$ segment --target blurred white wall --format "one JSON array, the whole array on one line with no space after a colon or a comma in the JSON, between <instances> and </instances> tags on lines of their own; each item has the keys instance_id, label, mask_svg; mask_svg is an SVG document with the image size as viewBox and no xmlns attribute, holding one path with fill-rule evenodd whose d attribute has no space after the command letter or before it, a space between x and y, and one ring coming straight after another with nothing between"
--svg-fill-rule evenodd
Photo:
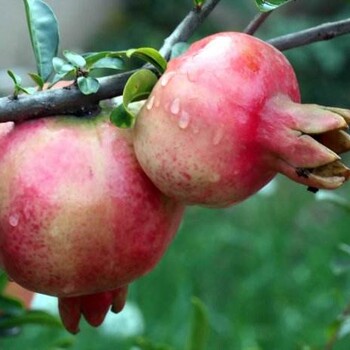
<instances>
[{"instance_id":1,"label":"blurred white wall","mask_svg":"<svg viewBox=\"0 0 350 350\"><path fill-rule=\"evenodd\" d=\"M121 6L122 0L46 0L45 2L53 9L58 19L61 37L60 44L60 51L67 48L78 51L82 47L88 47L89 36L101 25L110 12L118 6ZM7 85L6 69L12 69L21 76L27 72L36 70L28 32L24 8L23 0L0 0L0 86Z\"/></svg>"}]
</instances>

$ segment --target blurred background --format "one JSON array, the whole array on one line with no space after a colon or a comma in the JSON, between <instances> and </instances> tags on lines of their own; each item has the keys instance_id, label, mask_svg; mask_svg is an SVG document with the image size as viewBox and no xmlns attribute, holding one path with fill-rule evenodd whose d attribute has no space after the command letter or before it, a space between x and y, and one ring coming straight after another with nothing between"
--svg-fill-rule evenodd
<instances>
[{"instance_id":1,"label":"blurred background","mask_svg":"<svg viewBox=\"0 0 350 350\"><path fill-rule=\"evenodd\" d=\"M101 328L93 329L83 324L79 335L71 336L63 330L42 326L25 325L17 336L0 337L0 349L79 349L83 350L130 349L171 349L160 345L167 344L173 349L184 349L190 326L192 295L200 298L207 310L210 327L207 349L260 350L301 350L324 349L337 325L337 318L350 302L350 210L322 199L322 194L315 195L282 177L278 177L269 186L252 198L239 205L223 210L212 210L195 207L188 208L184 222L174 242L157 268L131 286L127 307L120 315L108 315L107 321ZM60 50L69 49L81 52L103 50L115 50L141 46L160 47L167 36L191 8L192 0L163 1L159 0L99 0L47 1L54 10L60 23L61 43ZM304 101L350 108L350 34L330 41L314 44L285 52L296 70ZM7 92L10 81L4 73L9 68L24 77L25 72L35 71L22 1L0 1L0 48L0 83L3 94ZM301 0L292 2L272 14L257 33L258 37L266 39L303 29L326 22L350 17L350 3L342 0ZM253 0L223 0L191 40L219 31L241 31L258 12ZM334 346L326 349L345 350L350 349L350 321L341 327L341 338ZM55 312L55 300L36 297L33 306ZM335 192L350 202L350 184ZM146 340L140 345L140 337Z\"/></svg>"}]
</instances>

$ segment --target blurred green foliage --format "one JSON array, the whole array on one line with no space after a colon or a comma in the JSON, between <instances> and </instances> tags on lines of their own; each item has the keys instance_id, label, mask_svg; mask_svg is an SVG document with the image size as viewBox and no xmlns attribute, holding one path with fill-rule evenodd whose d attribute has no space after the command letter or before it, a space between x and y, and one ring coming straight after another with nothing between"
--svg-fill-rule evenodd
<instances>
[{"instance_id":1,"label":"blurred green foliage","mask_svg":"<svg viewBox=\"0 0 350 350\"><path fill-rule=\"evenodd\" d=\"M350 257L340 249L340 244L349 244L350 214L331 204L315 200L315 195L283 178L278 178L276 191L269 195L258 195L237 206L223 210L189 208L180 231L169 251L155 270L131 286L129 300L138 304L145 321L144 336L157 344L170 344L175 349L183 349L189 332L191 313L191 297L195 295L201 299L208 309L210 333L207 349L231 349L244 350L273 349L286 350L303 349L303 345L314 345L313 349L320 349L327 341L327 333L331 324L344 309L349 300L350 290ZM54 349L52 344L67 334L63 331L27 325L19 336L0 339L2 349L21 350L26 343L26 348L35 350ZM119 339L83 325L81 333L72 339L72 349L96 350L115 349L131 349L135 339ZM336 350L349 350L350 338L346 336L337 343ZM348 184L343 190L344 197L349 190Z\"/></svg>"},{"instance_id":2,"label":"blurred green foliage","mask_svg":"<svg viewBox=\"0 0 350 350\"><path fill-rule=\"evenodd\" d=\"M350 300L350 256L338 247L349 243L350 214L332 204L315 200L315 195L279 176L276 190L268 196L258 195L236 206L223 210L213 210L194 207L188 209L183 225L173 244L157 268L131 286L129 299L139 306L145 321L144 336L153 344L169 344L175 349L183 349L189 332L191 315L191 299L194 295L203 301L208 311L210 332L206 349L259 350L322 350L331 335L331 326ZM164 1L160 0L128 0L118 5L105 24L87 44L87 51L122 49L143 46L160 47L164 39L193 5L193 0ZM304 101L348 107L350 102L349 35L333 40L291 50L286 53L294 66L299 79ZM84 350L135 349L136 339L119 339L83 325L81 333L75 337L68 336L64 331L36 326L25 326L19 336L0 339L0 349L62 349L66 347ZM309 0L293 2L273 13L256 35L266 39L330 21L350 17L350 5L348 1ZM223 0L191 40L222 30L242 30L257 12L254 1L238 0ZM334 350L349 350L350 338L345 336L336 343ZM350 184L336 192L349 199Z\"/></svg>"}]
</instances>

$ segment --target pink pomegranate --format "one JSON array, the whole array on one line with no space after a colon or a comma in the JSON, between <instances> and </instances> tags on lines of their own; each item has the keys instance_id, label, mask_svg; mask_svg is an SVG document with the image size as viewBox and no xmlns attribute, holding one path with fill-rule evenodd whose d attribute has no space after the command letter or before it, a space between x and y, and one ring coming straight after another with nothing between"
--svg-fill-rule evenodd
<instances>
[{"instance_id":1,"label":"pink pomegranate","mask_svg":"<svg viewBox=\"0 0 350 350\"><path fill-rule=\"evenodd\" d=\"M300 95L296 77L291 66L281 52L263 41L245 34L228 32L210 36L193 44L186 53L170 62L165 73L155 87L138 116L134 130L136 155L143 169L153 182L163 193L186 203L222 207L241 201L254 193L267 183L279 172L298 182L313 188L335 189L349 177L349 171L339 160L338 153L350 150L350 139L345 131L350 120L350 111L314 105L300 104Z\"/></svg>"},{"instance_id":2,"label":"pink pomegranate","mask_svg":"<svg viewBox=\"0 0 350 350\"><path fill-rule=\"evenodd\" d=\"M21 123L15 126L11 123L1 125L0 154L0 263L11 278L22 286L32 291L58 296L62 318L67 328L73 332L77 331L78 321L81 313L94 325L101 323L109 305L115 304L115 310L122 308L128 284L152 269L162 256L178 228L183 212L183 206L166 197L151 183L138 164L134 155L130 131L119 130L109 123L108 117L102 115L91 119L70 117L46 118Z\"/></svg>"}]
</instances>

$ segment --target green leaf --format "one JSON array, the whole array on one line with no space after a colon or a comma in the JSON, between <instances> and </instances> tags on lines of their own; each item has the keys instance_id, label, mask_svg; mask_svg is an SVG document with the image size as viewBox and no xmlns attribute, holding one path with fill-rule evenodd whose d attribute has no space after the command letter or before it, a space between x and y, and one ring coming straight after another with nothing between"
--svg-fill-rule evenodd
<instances>
[{"instance_id":1,"label":"green leaf","mask_svg":"<svg viewBox=\"0 0 350 350\"><path fill-rule=\"evenodd\" d=\"M33 81L39 88L41 91L43 87L45 82L43 80L38 74L32 73L28 73L28 74Z\"/></svg>"},{"instance_id":2,"label":"green leaf","mask_svg":"<svg viewBox=\"0 0 350 350\"><path fill-rule=\"evenodd\" d=\"M123 101L124 105L128 106L128 104L132 102L139 101L148 97L157 81L156 75L151 71L147 69L140 69L131 76L128 80L124 88L123 95Z\"/></svg>"},{"instance_id":3,"label":"green leaf","mask_svg":"<svg viewBox=\"0 0 350 350\"><path fill-rule=\"evenodd\" d=\"M145 69L140 69L131 76L128 80L124 88L123 95L123 103L113 110L110 118L113 124L121 128L128 128L132 127L136 117L133 111L128 107L131 102L139 101L147 98L148 97L157 81L157 78L155 74L149 70Z\"/></svg>"},{"instance_id":4,"label":"green leaf","mask_svg":"<svg viewBox=\"0 0 350 350\"><path fill-rule=\"evenodd\" d=\"M36 61L38 75L45 81L47 81L52 71L52 59L57 55L59 40L58 24L55 15L49 6L41 0L24 0L27 21L32 45Z\"/></svg>"},{"instance_id":5,"label":"green leaf","mask_svg":"<svg viewBox=\"0 0 350 350\"><path fill-rule=\"evenodd\" d=\"M194 5L195 3L196 8L200 8L204 5L206 0L194 0Z\"/></svg>"},{"instance_id":6,"label":"green leaf","mask_svg":"<svg viewBox=\"0 0 350 350\"><path fill-rule=\"evenodd\" d=\"M33 94L38 91L37 90L37 89L33 87L30 87L26 88L21 86L17 86L18 90L19 91L29 95Z\"/></svg>"},{"instance_id":7,"label":"green leaf","mask_svg":"<svg viewBox=\"0 0 350 350\"><path fill-rule=\"evenodd\" d=\"M23 92L27 94L32 94L37 91L36 88L32 87L26 88L21 85L22 81L21 77L16 74L10 70L6 71L13 81L15 85L14 93L14 97L18 98L17 97L20 92Z\"/></svg>"},{"instance_id":8,"label":"green leaf","mask_svg":"<svg viewBox=\"0 0 350 350\"><path fill-rule=\"evenodd\" d=\"M260 11L265 12L267 12L275 9L291 1L292 0L255 0L258 7Z\"/></svg>"},{"instance_id":9,"label":"green leaf","mask_svg":"<svg viewBox=\"0 0 350 350\"><path fill-rule=\"evenodd\" d=\"M33 324L42 325L59 328L62 328L62 324L58 318L47 313L43 311L29 310L31 311L27 311L23 314L4 318L0 318L0 329L5 329L24 325L29 324Z\"/></svg>"},{"instance_id":10,"label":"green leaf","mask_svg":"<svg viewBox=\"0 0 350 350\"><path fill-rule=\"evenodd\" d=\"M130 128L133 126L134 120L134 116L129 113L126 109L123 104L121 104L113 110L110 116L110 119L113 124L120 128Z\"/></svg>"},{"instance_id":11,"label":"green leaf","mask_svg":"<svg viewBox=\"0 0 350 350\"><path fill-rule=\"evenodd\" d=\"M156 49L150 48L140 48L136 49L131 49L126 52L126 56L129 58L134 57L136 57L145 61L151 64L157 69L160 74L163 74L166 69L167 65L167 62L163 56Z\"/></svg>"},{"instance_id":12,"label":"green leaf","mask_svg":"<svg viewBox=\"0 0 350 350\"><path fill-rule=\"evenodd\" d=\"M125 56L125 52L127 51L102 51L100 52L96 52L84 54L83 57L85 58L86 62L86 66L89 68L93 65L98 61L104 58L109 57L122 58L120 57Z\"/></svg>"},{"instance_id":13,"label":"green leaf","mask_svg":"<svg viewBox=\"0 0 350 350\"><path fill-rule=\"evenodd\" d=\"M92 94L97 92L100 86L99 82L96 78L90 77L80 77L77 79L77 83L80 90L84 95L87 95Z\"/></svg>"},{"instance_id":14,"label":"green leaf","mask_svg":"<svg viewBox=\"0 0 350 350\"><path fill-rule=\"evenodd\" d=\"M75 67L71 64L64 60L58 57L54 57L52 60L53 67L55 72L59 74L65 74L67 73L75 70Z\"/></svg>"},{"instance_id":15,"label":"green leaf","mask_svg":"<svg viewBox=\"0 0 350 350\"><path fill-rule=\"evenodd\" d=\"M2 295L0 295L0 309L1 313L3 313L13 315L20 314L24 312L24 307L22 303L18 300L14 298L8 296Z\"/></svg>"},{"instance_id":16,"label":"green leaf","mask_svg":"<svg viewBox=\"0 0 350 350\"><path fill-rule=\"evenodd\" d=\"M206 309L203 303L199 299L194 297L192 300L193 310L193 314L191 326L191 330L186 350L201 350L205 349L206 344L208 335L209 327L208 317Z\"/></svg>"},{"instance_id":17,"label":"green leaf","mask_svg":"<svg viewBox=\"0 0 350 350\"><path fill-rule=\"evenodd\" d=\"M122 59L115 57L105 57L103 58L102 58L93 64L91 65L90 69L111 69L120 70L124 69L124 63Z\"/></svg>"},{"instance_id":18,"label":"green leaf","mask_svg":"<svg viewBox=\"0 0 350 350\"><path fill-rule=\"evenodd\" d=\"M76 53L71 51L65 50L63 53L63 54L69 63L70 63L75 67L80 68L84 68L86 65L86 61L84 57Z\"/></svg>"},{"instance_id":19,"label":"green leaf","mask_svg":"<svg viewBox=\"0 0 350 350\"><path fill-rule=\"evenodd\" d=\"M8 70L7 72L10 77L13 81L15 85L20 85L22 81L21 77L13 72L14 71Z\"/></svg>"}]
</instances>

